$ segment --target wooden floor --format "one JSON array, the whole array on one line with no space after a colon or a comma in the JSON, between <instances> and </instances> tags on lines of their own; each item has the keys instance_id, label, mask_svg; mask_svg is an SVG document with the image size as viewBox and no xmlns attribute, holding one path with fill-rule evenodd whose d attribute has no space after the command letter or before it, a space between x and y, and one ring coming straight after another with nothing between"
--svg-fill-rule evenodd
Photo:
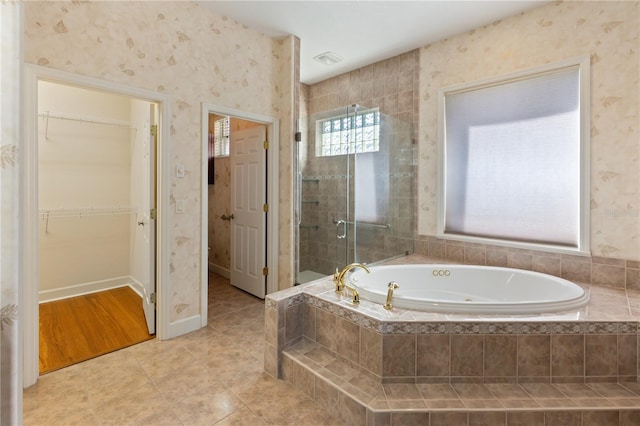
<instances>
[{"instance_id":1,"label":"wooden floor","mask_svg":"<svg viewBox=\"0 0 640 426\"><path fill-rule=\"evenodd\" d=\"M111 290L40 304L39 309L39 345L39 366L40 374L49 372L154 338L148 332L141 304L141 299L130 287L122 287Z\"/></svg>"}]
</instances>

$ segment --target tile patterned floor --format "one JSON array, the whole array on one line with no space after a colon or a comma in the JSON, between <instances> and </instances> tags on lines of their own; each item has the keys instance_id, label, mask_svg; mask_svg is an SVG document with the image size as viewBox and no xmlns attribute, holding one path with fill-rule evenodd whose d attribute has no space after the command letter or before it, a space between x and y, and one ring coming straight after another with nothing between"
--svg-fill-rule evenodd
<instances>
[{"instance_id":1,"label":"tile patterned floor","mask_svg":"<svg viewBox=\"0 0 640 426\"><path fill-rule=\"evenodd\" d=\"M211 273L209 289L209 319L207 328L167 341L152 340L42 376L37 384L24 391L24 425L194 425L343 425L341 421L331 415L288 383L274 379L263 373L264 317L264 302L231 286L226 278Z\"/></svg>"}]
</instances>

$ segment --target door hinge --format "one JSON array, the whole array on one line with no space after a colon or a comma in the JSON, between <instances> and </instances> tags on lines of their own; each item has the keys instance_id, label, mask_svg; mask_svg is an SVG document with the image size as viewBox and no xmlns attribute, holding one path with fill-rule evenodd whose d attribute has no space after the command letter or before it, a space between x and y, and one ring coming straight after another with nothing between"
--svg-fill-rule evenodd
<instances>
[{"instance_id":1,"label":"door hinge","mask_svg":"<svg viewBox=\"0 0 640 426\"><path fill-rule=\"evenodd\" d=\"M263 270L263 275L266 276L267 276L269 272L269 268L268 267L264 267Z\"/></svg>"},{"instance_id":2,"label":"door hinge","mask_svg":"<svg viewBox=\"0 0 640 426\"><path fill-rule=\"evenodd\" d=\"M152 136L157 137L158 133L158 126L154 124L155 125L151 125L150 132Z\"/></svg>"},{"instance_id":3,"label":"door hinge","mask_svg":"<svg viewBox=\"0 0 640 426\"><path fill-rule=\"evenodd\" d=\"M154 208L153 207L150 211L150 218L153 220L157 219L156 218L156 209Z\"/></svg>"},{"instance_id":4,"label":"door hinge","mask_svg":"<svg viewBox=\"0 0 640 426\"><path fill-rule=\"evenodd\" d=\"M266 202L264 205L263 203L263 210L266 214L269 210L269 206Z\"/></svg>"},{"instance_id":5,"label":"door hinge","mask_svg":"<svg viewBox=\"0 0 640 426\"><path fill-rule=\"evenodd\" d=\"M150 302L150 303L155 304L156 302L156 293L151 293L149 298Z\"/></svg>"},{"instance_id":6,"label":"door hinge","mask_svg":"<svg viewBox=\"0 0 640 426\"><path fill-rule=\"evenodd\" d=\"M265 150L268 150L269 146L269 142L265 140L263 143L263 146Z\"/></svg>"},{"instance_id":7,"label":"door hinge","mask_svg":"<svg viewBox=\"0 0 640 426\"><path fill-rule=\"evenodd\" d=\"M300 132L296 132L294 136L296 142L301 142L302 140L302 133Z\"/></svg>"}]
</instances>

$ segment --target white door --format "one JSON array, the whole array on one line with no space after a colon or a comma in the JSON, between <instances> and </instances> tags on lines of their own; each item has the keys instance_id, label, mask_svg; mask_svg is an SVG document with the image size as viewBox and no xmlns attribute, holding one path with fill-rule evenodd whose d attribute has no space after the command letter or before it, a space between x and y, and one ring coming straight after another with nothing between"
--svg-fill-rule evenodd
<instances>
[{"instance_id":1,"label":"white door","mask_svg":"<svg viewBox=\"0 0 640 426\"><path fill-rule=\"evenodd\" d=\"M155 218L151 211L155 209L155 161L156 133L154 129L155 119L155 105L148 102L131 99L131 115L135 134L132 135L131 171L131 205L135 207L135 224L133 222L131 252L131 275L134 281L133 285L142 298L142 305L148 329L150 334L155 334L155 294L156 290L155 279Z\"/></svg>"},{"instance_id":2,"label":"white door","mask_svg":"<svg viewBox=\"0 0 640 426\"><path fill-rule=\"evenodd\" d=\"M263 125L237 131L231 131L230 139L231 161L231 206L233 217L231 224L231 257L230 278L231 284L260 298L265 298L266 277L263 273L263 269L266 265L265 255L266 227L266 214L263 209L266 202L265 187L266 156L263 143L266 139L266 127Z\"/></svg>"}]
</instances>

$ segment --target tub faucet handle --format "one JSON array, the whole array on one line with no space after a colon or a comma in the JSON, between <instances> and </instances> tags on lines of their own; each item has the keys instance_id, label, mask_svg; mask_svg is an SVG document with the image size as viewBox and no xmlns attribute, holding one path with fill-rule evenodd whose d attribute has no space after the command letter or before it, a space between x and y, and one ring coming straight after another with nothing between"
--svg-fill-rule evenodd
<instances>
[{"instance_id":1,"label":"tub faucet handle","mask_svg":"<svg viewBox=\"0 0 640 426\"><path fill-rule=\"evenodd\" d=\"M393 293L395 289L399 288L398 282L392 281L388 283L388 292L386 302L383 306L386 310L391 310L393 307L391 301L392 301Z\"/></svg>"},{"instance_id":2,"label":"tub faucet handle","mask_svg":"<svg viewBox=\"0 0 640 426\"><path fill-rule=\"evenodd\" d=\"M338 292L344 290L345 285L344 281L344 277L346 273L353 269L357 267L361 268L370 273L369 268L365 264L359 263L351 263L343 268L338 274L337 277L334 273L335 291Z\"/></svg>"},{"instance_id":3,"label":"tub faucet handle","mask_svg":"<svg viewBox=\"0 0 640 426\"><path fill-rule=\"evenodd\" d=\"M358 304L360 303L360 299L359 292L353 287L347 284L345 284L345 288L350 291L351 291L353 296L352 301L352 303L357 305Z\"/></svg>"}]
</instances>

